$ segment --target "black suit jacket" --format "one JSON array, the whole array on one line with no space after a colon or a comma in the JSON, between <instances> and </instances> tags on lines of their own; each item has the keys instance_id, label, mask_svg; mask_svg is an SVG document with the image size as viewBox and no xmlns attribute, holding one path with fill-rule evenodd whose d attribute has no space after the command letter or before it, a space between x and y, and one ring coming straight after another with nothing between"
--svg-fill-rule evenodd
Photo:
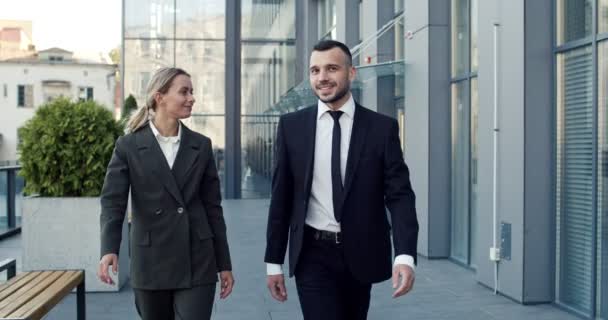
<instances>
[{"instance_id":1,"label":"black suit jacket","mask_svg":"<svg viewBox=\"0 0 608 320\"><path fill-rule=\"evenodd\" d=\"M398 135L399 128L396 120L369 110L357 104L355 112L346 169L345 192L341 224L343 248L346 262L355 277L363 283L376 283L390 278L392 273L392 261L389 223L386 212L386 207L390 210L395 255L406 254L416 257L418 226L415 208L415 196L410 184L408 169L404 161ZM268 219L265 261L269 263L283 264L289 238L290 277L294 274L302 246L305 219L311 190L317 117L317 105L299 111L281 116L277 131L275 166L272 184L272 193Z\"/></svg>"},{"instance_id":2,"label":"black suit jacket","mask_svg":"<svg viewBox=\"0 0 608 320\"><path fill-rule=\"evenodd\" d=\"M108 167L101 195L101 255L112 253L118 254L129 191L131 188L132 214L130 235L132 287L140 289L170 289L185 288L217 281L217 271L232 270L221 203L220 187L210 139L188 129L183 123L179 149L172 170L169 166L149 125L118 139Z\"/></svg>"}]
</instances>

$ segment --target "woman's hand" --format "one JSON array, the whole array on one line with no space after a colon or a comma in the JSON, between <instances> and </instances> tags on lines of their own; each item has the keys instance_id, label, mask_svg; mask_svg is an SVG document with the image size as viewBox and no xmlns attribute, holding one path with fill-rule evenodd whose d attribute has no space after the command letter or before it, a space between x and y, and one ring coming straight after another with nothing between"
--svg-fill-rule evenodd
<instances>
[{"instance_id":1,"label":"woman's hand","mask_svg":"<svg viewBox=\"0 0 608 320\"><path fill-rule=\"evenodd\" d=\"M234 279L231 271L221 271L220 274L220 283L221 287L220 296L221 299L224 299L228 297L232 291L234 284Z\"/></svg>"},{"instance_id":2,"label":"woman's hand","mask_svg":"<svg viewBox=\"0 0 608 320\"><path fill-rule=\"evenodd\" d=\"M116 275L118 271L118 256L115 254L105 254L101 259L99 264L98 275L99 279L103 282L107 284L113 285L115 283L110 276L108 271L111 264L112 270L115 275Z\"/></svg>"}]
</instances>

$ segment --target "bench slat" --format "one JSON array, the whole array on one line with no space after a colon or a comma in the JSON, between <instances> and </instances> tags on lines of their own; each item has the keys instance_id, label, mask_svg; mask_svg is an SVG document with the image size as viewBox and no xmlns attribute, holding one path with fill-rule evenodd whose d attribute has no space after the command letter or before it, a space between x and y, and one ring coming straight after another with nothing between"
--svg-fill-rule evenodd
<instances>
[{"instance_id":1,"label":"bench slat","mask_svg":"<svg viewBox=\"0 0 608 320\"><path fill-rule=\"evenodd\" d=\"M24 273L24 276L23 276L11 283L5 289L0 292L0 301L4 300L6 297L11 295L11 294L19 289L31 281L35 279L40 275L41 275L41 272L35 271L37 272L30 272Z\"/></svg>"},{"instance_id":2,"label":"bench slat","mask_svg":"<svg viewBox=\"0 0 608 320\"><path fill-rule=\"evenodd\" d=\"M48 287L64 273L64 271L44 271L35 281L31 281L27 284L2 301L0 303L0 317L6 317L6 316L26 303Z\"/></svg>"},{"instance_id":3,"label":"bench slat","mask_svg":"<svg viewBox=\"0 0 608 320\"><path fill-rule=\"evenodd\" d=\"M29 274L27 273L21 273L16 276L10 279L9 279L4 283L0 285L0 293L7 288L27 275Z\"/></svg>"},{"instance_id":4,"label":"bench slat","mask_svg":"<svg viewBox=\"0 0 608 320\"><path fill-rule=\"evenodd\" d=\"M67 271L41 293L32 299L15 311L11 313L8 317L13 318L18 318L39 319L46 314L60 301L82 282L84 279L84 272L80 270L76 271Z\"/></svg>"}]
</instances>

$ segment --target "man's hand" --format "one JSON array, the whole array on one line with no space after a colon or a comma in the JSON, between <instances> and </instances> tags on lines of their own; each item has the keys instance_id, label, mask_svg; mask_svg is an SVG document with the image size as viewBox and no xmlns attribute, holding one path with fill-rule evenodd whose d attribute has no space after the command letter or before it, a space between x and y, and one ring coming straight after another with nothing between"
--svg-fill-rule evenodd
<instances>
[{"instance_id":1,"label":"man's hand","mask_svg":"<svg viewBox=\"0 0 608 320\"><path fill-rule=\"evenodd\" d=\"M393 272L392 279L393 289L396 289L391 297L396 298L406 294L412 289L414 283L415 277L413 269L411 267L404 264L398 264L393 267Z\"/></svg>"},{"instance_id":2,"label":"man's hand","mask_svg":"<svg viewBox=\"0 0 608 320\"><path fill-rule=\"evenodd\" d=\"M112 266L112 272L116 275L118 271L118 256L115 254L105 254L101 259L99 264L98 275L99 279L103 282L107 284L113 285L114 283L108 272L109 266Z\"/></svg>"},{"instance_id":3,"label":"man's hand","mask_svg":"<svg viewBox=\"0 0 608 320\"><path fill-rule=\"evenodd\" d=\"M287 294L285 286L284 275L279 273L278 275L267 275L267 286L270 291L272 297L278 301L283 302L287 300Z\"/></svg>"},{"instance_id":4,"label":"man's hand","mask_svg":"<svg viewBox=\"0 0 608 320\"><path fill-rule=\"evenodd\" d=\"M220 294L220 298L223 299L227 298L231 293L235 282L231 271L221 271L220 274L220 281L221 287Z\"/></svg>"}]
</instances>

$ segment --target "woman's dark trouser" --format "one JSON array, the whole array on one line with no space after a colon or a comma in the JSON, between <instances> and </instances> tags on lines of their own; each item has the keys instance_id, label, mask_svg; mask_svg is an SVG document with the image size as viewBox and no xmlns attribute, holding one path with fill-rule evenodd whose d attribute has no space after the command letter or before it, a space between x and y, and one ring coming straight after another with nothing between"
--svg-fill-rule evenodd
<instances>
[{"instance_id":1,"label":"woman's dark trouser","mask_svg":"<svg viewBox=\"0 0 608 320\"><path fill-rule=\"evenodd\" d=\"M203 285L187 289L165 290L148 290L134 289L135 302L138 313L143 320L208 320L211 316L216 288L216 283L207 285Z\"/></svg>"}]
</instances>

